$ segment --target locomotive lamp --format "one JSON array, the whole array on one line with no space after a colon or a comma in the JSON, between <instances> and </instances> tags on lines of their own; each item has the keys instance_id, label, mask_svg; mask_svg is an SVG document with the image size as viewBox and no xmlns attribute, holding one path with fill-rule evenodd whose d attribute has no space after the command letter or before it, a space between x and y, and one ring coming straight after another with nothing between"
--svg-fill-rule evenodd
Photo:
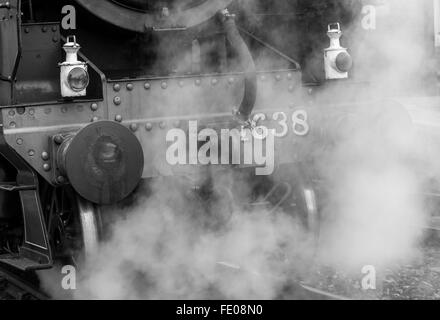
<instances>
[{"instance_id":1,"label":"locomotive lamp","mask_svg":"<svg viewBox=\"0 0 440 320\"><path fill-rule=\"evenodd\" d=\"M89 75L87 69L87 64L84 62L78 61L78 52L80 48L75 36L69 36L63 48L66 53L66 61L59 64L60 68L60 74L61 94L63 98L81 97L86 95L86 89L89 83Z\"/></svg>"},{"instance_id":2,"label":"locomotive lamp","mask_svg":"<svg viewBox=\"0 0 440 320\"><path fill-rule=\"evenodd\" d=\"M340 40L342 33L339 23L329 24L327 34L330 39L330 47L325 50L324 61L325 59L325 72L327 80L336 79L344 79L348 78L348 73L352 66L353 62L351 57L346 48L341 47Z\"/></svg>"}]
</instances>

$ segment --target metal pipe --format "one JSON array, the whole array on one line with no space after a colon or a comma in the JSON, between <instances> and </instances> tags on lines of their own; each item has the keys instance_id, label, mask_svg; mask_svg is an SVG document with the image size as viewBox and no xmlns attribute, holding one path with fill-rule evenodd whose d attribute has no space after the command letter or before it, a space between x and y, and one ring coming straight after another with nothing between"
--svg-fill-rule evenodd
<instances>
[{"instance_id":1,"label":"metal pipe","mask_svg":"<svg viewBox=\"0 0 440 320\"><path fill-rule=\"evenodd\" d=\"M247 121L252 113L256 101L257 85L257 80L256 67L250 51L239 32L235 22L235 16L230 14L226 9L221 12L221 18L227 39L232 47L237 53L240 64L243 68L245 80L245 87L243 99L236 115L240 121Z\"/></svg>"}]
</instances>

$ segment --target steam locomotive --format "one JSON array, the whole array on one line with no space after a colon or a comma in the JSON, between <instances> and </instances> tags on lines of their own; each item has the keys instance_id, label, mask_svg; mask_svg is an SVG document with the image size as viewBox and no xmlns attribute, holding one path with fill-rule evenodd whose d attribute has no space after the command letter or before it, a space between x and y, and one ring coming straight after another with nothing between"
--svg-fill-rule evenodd
<instances>
[{"instance_id":1,"label":"steam locomotive","mask_svg":"<svg viewBox=\"0 0 440 320\"><path fill-rule=\"evenodd\" d=\"M372 133L378 128L378 118L397 117L404 119L399 129L403 131L414 125L414 116L405 105L395 101L387 103L388 107L374 108L363 102L369 100L375 72L367 72L384 64L372 39L381 33L379 11L388 6L389 15L384 21L394 21L392 14L399 1L372 1L350 0L313 1L307 0L240 1L226 0L78 0L74 1L0 0L0 105L1 112L0 151L0 262L21 270L37 270L51 268L59 257L79 253L83 255L93 254L99 242L103 207L119 203L137 191L140 182L163 177L189 176L206 168L200 164L173 166L166 161L167 133L173 128L189 134L189 121L198 121L199 129L210 129L219 132L225 128L251 131L263 125L275 131L276 170L288 167L294 174L295 192L285 185L275 185L266 192L270 198L276 194L276 202L293 192L309 227L313 228L318 216L317 192L319 176L313 165L314 159L321 157L353 117L371 123ZM431 62L436 60L432 1L419 1L420 15L430 14L430 19L423 19L417 39L427 50ZM426 68L417 83L423 83L424 105L433 105L437 92L435 68ZM217 169L225 167L246 171L260 164L240 161L227 165L227 161ZM354 38L349 32L354 26L359 30ZM419 89L409 85L415 97ZM422 114L418 119L426 127ZM262 179L253 175L254 182Z\"/></svg>"}]
</instances>

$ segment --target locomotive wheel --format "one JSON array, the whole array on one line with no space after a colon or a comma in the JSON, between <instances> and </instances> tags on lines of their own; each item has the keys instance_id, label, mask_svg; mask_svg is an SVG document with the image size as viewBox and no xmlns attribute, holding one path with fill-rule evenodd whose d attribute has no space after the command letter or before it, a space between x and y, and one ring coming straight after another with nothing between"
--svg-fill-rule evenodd
<instances>
[{"instance_id":1,"label":"locomotive wheel","mask_svg":"<svg viewBox=\"0 0 440 320\"><path fill-rule=\"evenodd\" d=\"M90 257L96 252L98 246L101 227L99 210L95 205L79 196L69 185L64 187L52 188L46 193L46 201L44 206L49 228L48 230L53 251L55 258L65 263L72 264L76 266Z\"/></svg>"}]
</instances>

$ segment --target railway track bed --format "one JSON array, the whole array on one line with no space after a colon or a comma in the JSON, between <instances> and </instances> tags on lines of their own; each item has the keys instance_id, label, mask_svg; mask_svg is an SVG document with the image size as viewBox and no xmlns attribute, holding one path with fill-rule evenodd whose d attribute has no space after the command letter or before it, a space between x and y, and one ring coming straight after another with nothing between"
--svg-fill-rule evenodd
<instances>
[{"instance_id":1,"label":"railway track bed","mask_svg":"<svg viewBox=\"0 0 440 320\"><path fill-rule=\"evenodd\" d=\"M23 275L18 274L10 270L4 266L0 264L0 300L46 300L50 298L47 295L39 290L37 286L33 282L35 281L29 279Z\"/></svg>"}]
</instances>

